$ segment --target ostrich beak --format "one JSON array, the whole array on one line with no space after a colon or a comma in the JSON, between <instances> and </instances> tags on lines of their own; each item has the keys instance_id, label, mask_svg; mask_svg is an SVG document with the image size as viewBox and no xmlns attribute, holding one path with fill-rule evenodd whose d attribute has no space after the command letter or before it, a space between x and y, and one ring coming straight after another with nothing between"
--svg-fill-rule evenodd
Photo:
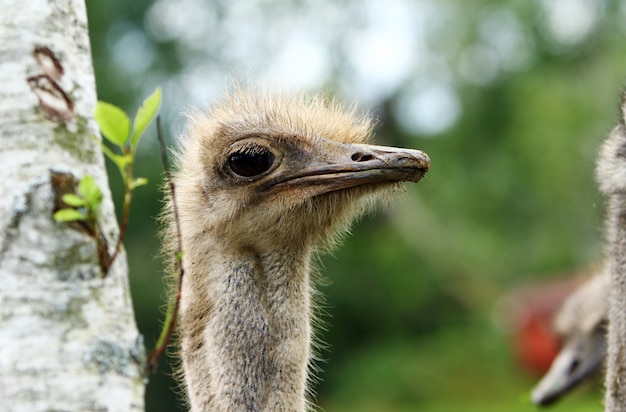
<instances>
[{"instance_id":1,"label":"ostrich beak","mask_svg":"<svg viewBox=\"0 0 626 412\"><path fill-rule=\"evenodd\" d=\"M606 351L604 333L598 332L574 340L568 343L560 352L553 362L548 372L533 390L531 396L533 403L542 406L550 405L587 377L600 369L604 360Z\"/></svg>"},{"instance_id":2,"label":"ostrich beak","mask_svg":"<svg viewBox=\"0 0 626 412\"><path fill-rule=\"evenodd\" d=\"M298 170L282 174L273 179L265 185L264 189L271 191L302 186L306 186L308 191L313 188L314 194L320 194L368 184L377 184L407 181L418 182L430 168L430 158L423 152L419 150L361 144L338 144L325 154L307 162Z\"/></svg>"}]
</instances>

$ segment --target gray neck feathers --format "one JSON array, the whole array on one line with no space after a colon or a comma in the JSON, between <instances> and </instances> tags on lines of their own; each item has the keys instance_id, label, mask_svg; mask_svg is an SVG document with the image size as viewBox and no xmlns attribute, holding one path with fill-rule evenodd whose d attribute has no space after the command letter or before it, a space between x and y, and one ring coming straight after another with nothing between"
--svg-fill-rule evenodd
<instances>
[{"instance_id":1,"label":"gray neck feathers","mask_svg":"<svg viewBox=\"0 0 626 412\"><path fill-rule=\"evenodd\" d=\"M181 338L183 370L192 411L304 411L306 407L305 397L311 338L310 313L309 256L282 251L271 254L258 254L253 251L232 252L185 257L187 276L181 302Z\"/></svg>"},{"instance_id":2,"label":"gray neck feathers","mask_svg":"<svg viewBox=\"0 0 626 412\"><path fill-rule=\"evenodd\" d=\"M608 225L607 229L610 261L609 268L611 275L611 286L609 298L610 306L609 317L607 374L605 404L605 410L613 412L626 411L626 385L622 382L626 381L626 329L626 314L623 310L626 306L626 193L612 193L608 199Z\"/></svg>"}]
</instances>

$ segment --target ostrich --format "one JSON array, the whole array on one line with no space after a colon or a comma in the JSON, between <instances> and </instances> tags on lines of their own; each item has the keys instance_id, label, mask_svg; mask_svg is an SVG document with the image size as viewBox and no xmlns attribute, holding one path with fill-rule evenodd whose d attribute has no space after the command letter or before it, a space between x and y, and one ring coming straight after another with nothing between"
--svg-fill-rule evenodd
<instances>
[{"instance_id":1,"label":"ostrich","mask_svg":"<svg viewBox=\"0 0 626 412\"><path fill-rule=\"evenodd\" d=\"M429 169L430 160L423 151L368 145L373 125L370 118L322 97L295 96L237 89L207 114L194 113L176 161L175 181L185 273L180 306L179 331L182 381L191 411L273 411L304 411L309 409L312 349L315 288L312 281L311 257L315 252L332 246L355 219L397 190L400 181L419 181ZM165 248L176 242L171 200L165 214Z\"/></svg>"},{"instance_id":2,"label":"ostrich","mask_svg":"<svg viewBox=\"0 0 626 412\"><path fill-rule=\"evenodd\" d=\"M607 204L606 231L608 250L610 282L607 348L607 360L605 406L605 410L609 412L626 411L626 91L622 95L620 111L620 120L618 124L611 132L601 147L597 161L596 178L600 191L604 195Z\"/></svg>"},{"instance_id":3,"label":"ostrich","mask_svg":"<svg viewBox=\"0 0 626 412\"><path fill-rule=\"evenodd\" d=\"M561 337L564 343L560 352L552 363L550 369L533 390L531 397L534 403L538 405L549 405L589 376L600 369L604 360L606 352L606 342L605 335L608 312L609 280L609 274L605 265L602 270L581 286L564 302L555 318L554 325L555 330Z\"/></svg>"}]
</instances>

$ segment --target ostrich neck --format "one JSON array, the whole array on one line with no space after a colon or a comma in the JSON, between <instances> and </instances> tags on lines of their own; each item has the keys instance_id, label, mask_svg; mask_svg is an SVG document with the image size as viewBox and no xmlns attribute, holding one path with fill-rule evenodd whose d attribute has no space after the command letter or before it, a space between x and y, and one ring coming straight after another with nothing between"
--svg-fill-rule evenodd
<instances>
[{"instance_id":1,"label":"ostrich neck","mask_svg":"<svg viewBox=\"0 0 626 412\"><path fill-rule=\"evenodd\" d=\"M214 249L186 257L187 273L181 303L181 324L183 367L192 411L304 411L306 407L305 395L310 348L311 329L310 324L309 253L297 253L283 249L263 254L249 250L216 254Z\"/></svg>"},{"instance_id":2,"label":"ostrich neck","mask_svg":"<svg viewBox=\"0 0 626 412\"><path fill-rule=\"evenodd\" d=\"M609 317L608 340L607 373L605 404L606 411L615 412L626 411L626 387L623 383L626 379L626 194L614 194L609 198L608 217L609 267L611 275L611 285L609 299Z\"/></svg>"}]
</instances>

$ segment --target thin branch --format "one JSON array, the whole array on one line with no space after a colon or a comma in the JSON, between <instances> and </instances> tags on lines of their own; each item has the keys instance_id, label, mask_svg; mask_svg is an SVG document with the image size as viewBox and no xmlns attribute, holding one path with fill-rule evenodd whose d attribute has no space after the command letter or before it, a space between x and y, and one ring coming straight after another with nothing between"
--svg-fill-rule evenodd
<instances>
[{"instance_id":1,"label":"thin branch","mask_svg":"<svg viewBox=\"0 0 626 412\"><path fill-rule=\"evenodd\" d=\"M180 301L184 271L182 263L182 252L181 231L175 193L175 185L172 179L167 155L167 151L162 133L160 115L157 119L157 136L159 141L163 165L165 173L165 178L168 184L171 198L172 209L176 226L178 244L177 248L175 269L178 269L178 277L177 281L176 292L170 299L167 310L163 328L155 346L147 358L146 362L147 370L151 373L156 372L159 360L166 351L175 328Z\"/></svg>"},{"instance_id":2,"label":"thin branch","mask_svg":"<svg viewBox=\"0 0 626 412\"><path fill-rule=\"evenodd\" d=\"M131 187L132 171L132 164L129 164L126 169L126 175L124 179L125 191L123 199L122 214L118 237L113 254L111 256L109 266L110 267L119 253L127 230L130 213L130 209L132 201L132 192L133 188Z\"/></svg>"}]
</instances>

